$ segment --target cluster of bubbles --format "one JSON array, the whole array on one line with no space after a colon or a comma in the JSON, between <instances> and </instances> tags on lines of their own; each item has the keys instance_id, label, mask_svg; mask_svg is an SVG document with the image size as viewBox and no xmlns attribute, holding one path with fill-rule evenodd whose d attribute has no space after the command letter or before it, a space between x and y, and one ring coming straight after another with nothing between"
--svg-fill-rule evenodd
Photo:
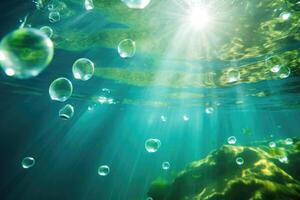
<instances>
[{"instance_id":1,"label":"cluster of bubbles","mask_svg":"<svg viewBox=\"0 0 300 200\"><path fill-rule=\"evenodd\" d=\"M43 0L34 0L31 2L33 2L38 10L43 8L44 7L44 3Z\"/></svg>"},{"instance_id":2,"label":"cluster of bubbles","mask_svg":"<svg viewBox=\"0 0 300 200\"><path fill-rule=\"evenodd\" d=\"M22 79L34 77L41 73L50 63L52 61L54 52L54 46L50 38L53 38L53 29L49 26L44 26L39 29L24 28L24 25L28 17L26 17L20 28L4 37L0 45L0 63L2 67L7 75ZM71 81L63 76L54 80L49 87L49 94L51 99L55 101L64 102L70 98L73 92L73 86ZM86 81L92 77L94 73L94 63L88 59L84 58L80 58L73 63L72 70L74 78L79 80ZM48 17L50 22L54 23L61 20L61 13L65 8L66 6L63 2L55 0L51 0L47 6L49 13ZM123 39L118 46L118 52L121 58L130 58L134 56L136 51L136 45L134 41L130 39ZM70 119L74 114L74 106L67 104L59 110L59 117L63 119ZM122 1L131 8L145 8L150 2L150 0L145 1L139 0L126 0ZM115 103L113 99L104 96L100 96L97 101L102 104L106 103L111 104ZM94 5L93 0L84 0L84 6L86 10L90 10L94 9ZM34 0L35 5L39 9L44 7L44 2L41 0Z\"/></svg>"},{"instance_id":3,"label":"cluster of bubbles","mask_svg":"<svg viewBox=\"0 0 300 200\"><path fill-rule=\"evenodd\" d=\"M99 96L98 98L98 102L101 104L115 104L116 102L115 103L114 99L104 96Z\"/></svg>"},{"instance_id":4,"label":"cluster of bubbles","mask_svg":"<svg viewBox=\"0 0 300 200\"><path fill-rule=\"evenodd\" d=\"M100 167L99 165L98 171L98 175L102 176L106 176L110 173L110 169L108 165L101 165Z\"/></svg>"},{"instance_id":5,"label":"cluster of bubbles","mask_svg":"<svg viewBox=\"0 0 300 200\"><path fill-rule=\"evenodd\" d=\"M35 164L35 159L32 157L26 157L22 160L22 164L21 162L23 168L26 169L33 167Z\"/></svg>"},{"instance_id":6,"label":"cluster of bubbles","mask_svg":"<svg viewBox=\"0 0 300 200\"><path fill-rule=\"evenodd\" d=\"M277 157L278 161L285 164L288 164L289 160L288 162L288 157L285 155L280 155L278 156ZM236 138L234 136L230 136L232 137L229 137L227 141L228 141L228 144L235 144L236 142ZM286 138L284 141L285 144L288 145L292 145L294 143L293 139L289 138ZM244 159L241 157L237 157L236 159L236 163L239 165L243 165L244 163ZM270 148L274 148L276 147L276 143L274 141L270 141L272 142L269 142L269 146Z\"/></svg>"},{"instance_id":7,"label":"cluster of bubbles","mask_svg":"<svg viewBox=\"0 0 300 200\"><path fill-rule=\"evenodd\" d=\"M73 92L73 87L72 82L68 79L64 77L61 77L56 79L50 84L49 89L49 94L51 99L55 101L64 102L68 100L71 96ZM94 63L88 59L86 58L81 58L77 60L73 63L72 69L73 75L75 79L85 81L91 79L94 73ZM59 118L67 120L73 117L74 113L74 108L72 105L68 104L59 110Z\"/></svg>"},{"instance_id":8,"label":"cluster of bubbles","mask_svg":"<svg viewBox=\"0 0 300 200\"><path fill-rule=\"evenodd\" d=\"M147 139L145 143L145 148L147 152L152 153L157 152L161 145L161 141L159 139L155 139L151 138L149 139Z\"/></svg>"},{"instance_id":9,"label":"cluster of bubbles","mask_svg":"<svg viewBox=\"0 0 300 200\"><path fill-rule=\"evenodd\" d=\"M61 13L63 13L66 7L66 4L64 2L56 0L51 0L47 7L49 12L49 13L48 17L50 22L53 23L59 22L61 19Z\"/></svg>"}]
</instances>

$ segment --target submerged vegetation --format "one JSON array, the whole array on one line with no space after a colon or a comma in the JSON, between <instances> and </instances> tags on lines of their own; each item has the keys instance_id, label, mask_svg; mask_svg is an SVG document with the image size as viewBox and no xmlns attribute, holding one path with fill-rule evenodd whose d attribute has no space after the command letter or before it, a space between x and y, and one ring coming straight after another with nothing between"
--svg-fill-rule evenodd
<instances>
[{"instance_id":1,"label":"submerged vegetation","mask_svg":"<svg viewBox=\"0 0 300 200\"><path fill-rule=\"evenodd\" d=\"M300 177L298 169L300 162L300 139L294 139L294 143L288 143L287 140L280 140L276 141L276 147L269 147L267 142L261 142L248 146L238 146L224 145L219 149L211 153L204 159L191 163L187 168L180 172L172 183L169 183L160 178L153 183L148 193L154 200L190 200L194 199L209 200L227 200L236 199L243 200L252 199L267 200L271 199L276 200L294 200L300 198ZM244 161L242 164L237 161L242 158Z\"/></svg>"}]
</instances>

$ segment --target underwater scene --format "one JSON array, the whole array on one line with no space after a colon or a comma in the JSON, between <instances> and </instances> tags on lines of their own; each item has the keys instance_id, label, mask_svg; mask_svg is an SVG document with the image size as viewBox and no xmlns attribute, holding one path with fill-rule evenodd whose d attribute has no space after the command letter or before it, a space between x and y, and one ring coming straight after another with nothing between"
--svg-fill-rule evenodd
<instances>
[{"instance_id":1,"label":"underwater scene","mask_svg":"<svg viewBox=\"0 0 300 200\"><path fill-rule=\"evenodd\" d=\"M0 200L300 200L300 132L298 126L300 122L300 1L296 0L3 0L0 4L0 122Z\"/></svg>"}]
</instances>

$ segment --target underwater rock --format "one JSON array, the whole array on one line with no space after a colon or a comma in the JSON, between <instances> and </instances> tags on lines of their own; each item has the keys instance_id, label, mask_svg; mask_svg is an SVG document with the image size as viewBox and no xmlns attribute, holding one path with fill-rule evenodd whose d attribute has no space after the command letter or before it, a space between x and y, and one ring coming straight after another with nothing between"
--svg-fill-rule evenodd
<instances>
[{"instance_id":1,"label":"underwater rock","mask_svg":"<svg viewBox=\"0 0 300 200\"><path fill-rule=\"evenodd\" d=\"M209 154L206 158L191 163L186 169L179 173L172 183L161 180L153 182L147 194L155 200L190 200L194 199L209 200L246 200L250 199L269 200L291 200L300 199L300 174L298 168L300 164L300 139L293 139L295 144L287 145L284 140L276 141L277 146L271 149L268 145L270 141L266 142L255 143L255 145L247 146L237 146L225 145ZM241 156L244 161L243 165L238 165L235 160ZM281 162L283 157L285 157L285 162Z\"/></svg>"}]
</instances>

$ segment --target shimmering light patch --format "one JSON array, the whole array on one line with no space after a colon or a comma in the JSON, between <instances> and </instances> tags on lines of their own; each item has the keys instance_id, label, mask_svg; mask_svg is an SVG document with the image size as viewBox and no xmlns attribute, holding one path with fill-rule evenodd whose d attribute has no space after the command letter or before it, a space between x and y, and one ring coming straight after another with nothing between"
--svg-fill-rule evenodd
<instances>
[{"instance_id":1,"label":"shimmering light patch","mask_svg":"<svg viewBox=\"0 0 300 200\"><path fill-rule=\"evenodd\" d=\"M94 9L94 5L93 0L85 0L84 5L86 10L90 10Z\"/></svg>"},{"instance_id":2,"label":"shimmering light patch","mask_svg":"<svg viewBox=\"0 0 300 200\"><path fill-rule=\"evenodd\" d=\"M46 43L49 48L53 48L54 46L53 42L49 39L49 40L46 41Z\"/></svg>"},{"instance_id":3,"label":"shimmering light patch","mask_svg":"<svg viewBox=\"0 0 300 200\"><path fill-rule=\"evenodd\" d=\"M185 115L182 116L184 117L182 117L184 121L189 121L190 120L189 116Z\"/></svg>"},{"instance_id":4,"label":"shimmering light patch","mask_svg":"<svg viewBox=\"0 0 300 200\"><path fill-rule=\"evenodd\" d=\"M193 29L198 30L202 30L208 26L211 21L211 16L210 16L208 8L207 8L204 6L196 5L196 6L191 8L188 12L188 14L187 18L188 22Z\"/></svg>"},{"instance_id":5,"label":"shimmering light patch","mask_svg":"<svg viewBox=\"0 0 300 200\"><path fill-rule=\"evenodd\" d=\"M152 153L156 152L159 149L161 145L161 141L159 139L155 139L151 138L147 140L146 139L145 146L145 150L146 148L147 152Z\"/></svg>"},{"instance_id":6,"label":"shimmering light patch","mask_svg":"<svg viewBox=\"0 0 300 200\"><path fill-rule=\"evenodd\" d=\"M275 66L271 68L271 72L276 73L278 73L280 70L281 66L279 65L275 65Z\"/></svg>"},{"instance_id":7,"label":"shimmering light patch","mask_svg":"<svg viewBox=\"0 0 300 200\"><path fill-rule=\"evenodd\" d=\"M153 198L151 197L147 197L146 200L153 200Z\"/></svg>"},{"instance_id":8,"label":"shimmering light patch","mask_svg":"<svg viewBox=\"0 0 300 200\"><path fill-rule=\"evenodd\" d=\"M25 170L26 169L33 167L35 164L35 159L32 157L25 157L22 161L22 166Z\"/></svg>"},{"instance_id":9,"label":"shimmering light patch","mask_svg":"<svg viewBox=\"0 0 300 200\"><path fill-rule=\"evenodd\" d=\"M293 140L294 139L288 138L285 139L285 144L288 145L292 145L294 143Z\"/></svg>"},{"instance_id":10,"label":"shimmering light patch","mask_svg":"<svg viewBox=\"0 0 300 200\"><path fill-rule=\"evenodd\" d=\"M275 148L276 147L276 143L272 141L269 143L269 147L271 148Z\"/></svg>"},{"instance_id":11,"label":"shimmering light patch","mask_svg":"<svg viewBox=\"0 0 300 200\"><path fill-rule=\"evenodd\" d=\"M98 102L101 104L115 104L114 100L112 98L108 98L104 96L99 96L98 98Z\"/></svg>"},{"instance_id":12,"label":"shimmering light patch","mask_svg":"<svg viewBox=\"0 0 300 200\"><path fill-rule=\"evenodd\" d=\"M111 90L107 88L102 88L102 92L109 93L111 93Z\"/></svg>"},{"instance_id":13,"label":"shimmering light patch","mask_svg":"<svg viewBox=\"0 0 300 200\"><path fill-rule=\"evenodd\" d=\"M269 170L274 166L272 166L273 164L269 162L265 159L260 159L259 161L254 164L254 166L259 166L261 168L261 172L266 175L270 176L272 175L272 171Z\"/></svg>"},{"instance_id":14,"label":"shimmering light patch","mask_svg":"<svg viewBox=\"0 0 300 200\"><path fill-rule=\"evenodd\" d=\"M10 76L14 76L15 75L15 71L13 69L9 68L8 67L5 71L6 75Z\"/></svg>"},{"instance_id":15,"label":"shimmering light patch","mask_svg":"<svg viewBox=\"0 0 300 200\"><path fill-rule=\"evenodd\" d=\"M244 163L244 159L241 157L237 157L236 159L236 163L239 165L243 165Z\"/></svg>"},{"instance_id":16,"label":"shimmering light patch","mask_svg":"<svg viewBox=\"0 0 300 200\"><path fill-rule=\"evenodd\" d=\"M98 175L102 176L106 176L110 173L110 169L109 166L105 165L101 165L98 169Z\"/></svg>"},{"instance_id":17,"label":"shimmering light patch","mask_svg":"<svg viewBox=\"0 0 300 200\"><path fill-rule=\"evenodd\" d=\"M166 122L167 121L167 117L163 115L161 115L160 118L162 122Z\"/></svg>"},{"instance_id":18,"label":"shimmering light patch","mask_svg":"<svg viewBox=\"0 0 300 200\"><path fill-rule=\"evenodd\" d=\"M278 157L278 160L282 163L288 164L288 159L286 155L282 155Z\"/></svg>"},{"instance_id":19,"label":"shimmering light patch","mask_svg":"<svg viewBox=\"0 0 300 200\"><path fill-rule=\"evenodd\" d=\"M242 100L237 100L236 103L238 105L244 104L244 101Z\"/></svg>"},{"instance_id":20,"label":"shimmering light patch","mask_svg":"<svg viewBox=\"0 0 300 200\"><path fill-rule=\"evenodd\" d=\"M228 144L232 145L236 143L237 140L236 140L235 136L230 136L227 140Z\"/></svg>"},{"instance_id":21,"label":"shimmering light patch","mask_svg":"<svg viewBox=\"0 0 300 200\"><path fill-rule=\"evenodd\" d=\"M4 53L0 50L0 61L2 61L6 58L5 57Z\"/></svg>"},{"instance_id":22,"label":"shimmering light patch","mask_svg":"<svg viewBox=\"0 0 300 200\"><path fill-rule=\"evenodd\" d=\"M208 114L212 114L214 112L214 108L212 107L207 107L205 110L206 113Z\"/></svg>"},{"instance_id":23,"label":"shimmering light patch","mask_svg":"<svg viewBox=\"0 0 300 200\"><path fill-rule=\"evenodd\" d=\"M96 105L97 104L93 104L93 105L88 106L87 110L89 111L93 111L95 109Z\"/></svg>"},{"instance_id":24,"label":"shimmering light patch","mask_svg":"<svg viewBox=\"0 0 300 200\"><path fill-rule=\"evenodd\" d=\"M163 162L162 165L162 169L164 170L168 170L170 167L170 163L166 161L167 162Z\"/></svg>"},{"instance_id":25,"label":"shimmering light patch","mask_svg":"<svg viewBox=\"0 0 300 200\"><path fill-rule=\"evenodd\" d=\"M280 14L280 18L283 20L287 20L291 17L291 13L287 12L283 12Z\"/></svg>"}]
</instances>

